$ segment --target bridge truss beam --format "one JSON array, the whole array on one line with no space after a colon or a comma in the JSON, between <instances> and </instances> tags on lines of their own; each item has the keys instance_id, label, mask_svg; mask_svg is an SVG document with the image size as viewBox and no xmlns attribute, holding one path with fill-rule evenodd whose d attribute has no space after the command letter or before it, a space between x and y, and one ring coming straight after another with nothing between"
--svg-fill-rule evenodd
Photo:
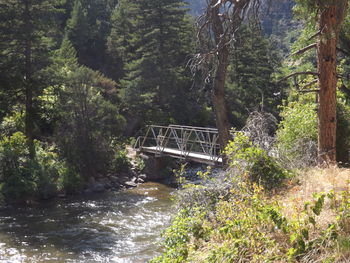
<instances>
[{"instance_id":1,"label":"bridge truss beam","mask_svg":"<svg viewBox=\"0 0 350 263\"><path fill-rule=\"evenodd\" d=\"M158 155L172 156L170 157L185 159L197 162L215 165L222 163L222 158L220 155L220 148L218 142L218 130L215 128L195 127L189 126L171 125L167 126L149 125L146 132L145 136L138 137L134 147L137 151L145 153L150 153Z\"/></svg>"}]
</instances>

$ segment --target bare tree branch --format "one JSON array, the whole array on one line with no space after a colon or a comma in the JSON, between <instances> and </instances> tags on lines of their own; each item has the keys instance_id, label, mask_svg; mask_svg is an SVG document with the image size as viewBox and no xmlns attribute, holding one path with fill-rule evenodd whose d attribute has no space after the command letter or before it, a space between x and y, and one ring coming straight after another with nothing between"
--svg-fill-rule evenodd
<instances>
[{"instance_id":1,"label":"bare tree branch","mask_svg":"<svg viewBox=\"0 0 350 263\"><path fill-rule=\"evenodd\" d=\"M312 89L314 90L300 90L297 92L304 93L318 92L321 90L317 89Z\"/></svg>"},{"instance_id":2,"label":"bare tree branch","mask_svg":"<svg viewBox=\"0 0 350 263\"><path fill-rule=\"evenodd\" d=\"M294 56L302 54L309 50L313 48L316 48L316 43L314 43L301 49L291 54L290 56Z\"/></svg>"},{"instance_id":3,"label":"bare tree branch","mask_svg":"<svg viewBox=\"0 0 350 263\"><path fill-rule=\"evenodd\" d=\"M320 75L316 72L306 71L302 72L295 72L286 76L279 80L278 81L277 83L279 83L285 80L294 76L301 75L312 75L316 76Z\"/></svg>"},{"instance_id":4,"label":"bare tree branch","mask_svg":"<svg viewBox=\"0 0 350 263\"><path fill-rule=\"evenodd\" d=\"M316 79L312 81L303 86L301 90L303 90L317 83L318 81L318 79Z\"/></svg>"},{"instance_id":5,"label":"bare tree branch","mask_svg":"<svg viewBox=\"0 0 350 263\"><path fill-rule=\"evenodd\" d=\"M323 30L323 28L321 29L313 35L308 39L309 41L313 39L321 34Z\"/></svg>"}]
</instances>

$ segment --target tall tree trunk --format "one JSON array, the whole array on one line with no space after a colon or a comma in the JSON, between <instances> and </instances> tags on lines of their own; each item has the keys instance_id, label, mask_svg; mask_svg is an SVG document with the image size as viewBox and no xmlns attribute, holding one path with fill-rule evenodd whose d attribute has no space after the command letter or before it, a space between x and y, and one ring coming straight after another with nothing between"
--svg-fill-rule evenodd
<instances>
[{"instance_id":1,"label":"tall tree trunk","mask_svg":"<svg viewBox=\"0 0 350 263\"><path fill-rule=\"evenodd\" d=\"M336 127L337 123L336 114L336 95L337 77L336 68L337 64L336 57L336 49L340 28L346 14L347 0L338 0L320 12L319 22L319 26L321 33L317 42L318 66L319 82L318 84L320 89L319 96L318 123L318 147L319 163L336 163Z\"/></svg>"},{"instance_id":2,"label":"tall tree trunk","mask_svg":"<svg viewBox=\"0 0 350 263\"><path fill-rule=\"evenodd\" d=\"M33 159L35 156L34 138L33 109L33 96L32 73L32 39L31 41L32 33L32 27L31 23L30 10L31 6L30 0L25 0L24 3L25 7L24 12L24 21L26 26L25 39L25 70L24 74L25 76L24 80L25 88L25 134L27 138L27 141L29 149L30 158Z\"/></svg>"},{"instance_id":3,"label":"tall tree trunk","mask_svg":"<svg viewBox=\"0 0 350 263\"><path fill-rule=\"evenodd\" d=\"M214 34L215 40L217 47L217 55L218 63L217 68L215 73L215 77L213 85L213 104L215 112L216 118L216 124L218 129L220 149L224 150L229 140L230 136L229 132L230 128L228 117L228 112L226 103L225 98L225 82L227 73L227 69L229 62L229 52L227 44L228 41L224 34L223 22L221 21L219 13L220 5L215 6L217 7L212 7L211 12L212 12L211 16L213 20L212 23L212 29ZM212 0L210 5L214 6L217 2L216 0Z\"/></svg>"}]
</instances>

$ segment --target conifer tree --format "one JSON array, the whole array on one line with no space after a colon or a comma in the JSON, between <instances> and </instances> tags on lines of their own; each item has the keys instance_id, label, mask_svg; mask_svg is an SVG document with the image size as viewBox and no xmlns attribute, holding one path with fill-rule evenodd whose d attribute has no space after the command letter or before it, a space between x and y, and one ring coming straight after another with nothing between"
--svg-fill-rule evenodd
<instances>
[{"instance_id":1,"label":"conifer tree","mask_svg":"<svg viewBox=\"0 0 350 263\"><path fill-rule=\"evenodd\" d=\"M65 35L72 43L77 52L78 59L79 63L93 69L103 72L107 72L107 62L108 58L106 53L107 47L107 37L110 33L110 19L116 0L74 0L70 19L68 19L65 31Z\"/></svg>"},{"instance_id":2,"label":"conifer tree","mask_svg":"<svg viewBox=\"0 0 350 263\"><path fill-rule=\"evenodd\" d=\"M317 58L317 72L312 72L312 75L317 76L318 94L318 155L320 163L336 163L336 129L337 125L336 108L336 94L338 78L337 73L337 45L339 42L339 36L341 28L347 13L348 4L348 0L327 0L329 1L319 0L314 1L308 0L297 0L297 11L303 15L308 25L318 31L313 33L309 40L313 40L317 37L316 42L294 53L295 54L301 54L313 48L316 48ZM304 74L304 72L297 72L293 74Z\"/></svg>"},{"instance_id":3,"label":"conifer tree","mask_svg":"<svg viewBox=\"0 0 350 263\"><path fill-rule=\"evenodd\" d=\"M55 43L51 41L56 34L57 25L56 20L62 1L52 0L0 0L0 39L1 47L0 52L1 82L1 90L10 96L10 99L14 97L16 101L20 101L24 104L25 116L25 132L28 142L31 157L34 158L34 146L33 142L35 135L35 106L36 98L40 93L46 80L42 77L42 72L49 62L49 54Z\"/></svg>"},{"instance_id":4,"label":"conifer tree","mask_svg":"<svg viewBox=\"0 0 350 263\"><path fill-rule=\"evenodd\" d=\"M266 111L272 113L277 113L277 107L281 101L283 93L281 89L282 85L274 83L273 78L273 74L280 64L280 60L277 54L273 51L269 40L264 37L257 26L252 24L243 26L236 32L236 41L231 53L231 59L229 69L227 84L227 99L231 116L236 127L242 127L249 113L253 111Z\"/></svg>"},{"instance_id":5,"label":"conifer tree","mask_svg":"<svg viewBox=\"0 0 350 263\"><path fill-rule=\"evenodd\" d=\"M192 49L192 27L189 18L186 14L185 3L181 0L148 0L144 1L134 1L128 10L125 10L126 6L122 0L117 7L123 9L117 11L117 15L122 16L118 26L127 25L123 28L115 28L109 42L118 45L115 49L123 59L126 74L121 83L122 89L121 94L128 114L142 119L166 123L178 120L185 116L176 116L176 112L181 112L189 95L190 81L189 75L186 71L186 64ZM127 50L123 49L124 44L130 44Z\"/></svg>"},{"instance_id":6,"label":"conifer tree","mask_svg":"<svg viewBox=\"0 0 350 263\"><path fill-rule=\"evenodd\" d=\"M124 65L131 60L135 53L135 43L133 43L133 34L137 29L135 26L134 20L136 19L137 10L137 6L135 1L132 2L121 0L115 8L111 17L111 32L107 39L107 43L108 49L107 48L108 55L115 61L114 67L114 71L111 75L113 79L120 80L124 75Z\"/></svg>"}]
</instances>

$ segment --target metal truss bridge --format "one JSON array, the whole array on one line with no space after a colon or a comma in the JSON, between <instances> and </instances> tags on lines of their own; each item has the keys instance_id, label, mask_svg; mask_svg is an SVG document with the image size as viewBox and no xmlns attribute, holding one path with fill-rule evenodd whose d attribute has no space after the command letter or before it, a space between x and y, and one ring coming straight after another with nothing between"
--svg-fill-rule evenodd
<instances>
[{"instance_id":1,"label":"metal truss bridge","mask_svg":"<svg viewBox=\"0 0 350 263\"><path fill-rule=\"evenodd\" d=\"M218 142L218 130L214 128L197 127L174 125L165 126L151 125L147 127L146 135L138 137L134 147L139 153L150 154L157 156L168 156L185 160L212 165L222 165L222 158L220 155L220 148Z\"/></svg>"}]
</instances>

